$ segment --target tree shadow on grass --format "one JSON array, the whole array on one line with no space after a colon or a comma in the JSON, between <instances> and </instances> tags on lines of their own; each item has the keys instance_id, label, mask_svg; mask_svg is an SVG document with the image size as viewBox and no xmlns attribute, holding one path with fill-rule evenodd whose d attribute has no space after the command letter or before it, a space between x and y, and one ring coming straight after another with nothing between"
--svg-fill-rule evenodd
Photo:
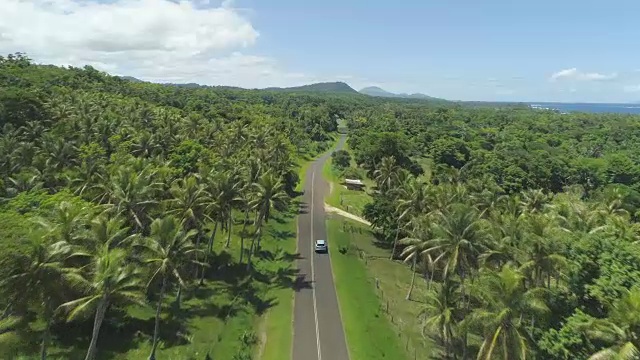
<instances>
[{"instance_id":1,"label":"tree shadow on grass","mask_svg":"<svg viewBox=\"0 0 640 360\"><path fill-rule=\"evenodd\" d=\"M277 240L285 240L293 238L295 238L296 234L296 232L290 230L286 230L270 229L269 231L269 235L273 238Z\"/></svg>"},{"instance_id":2,"label":"tree shadow on grass","mask_svg":"<svg viewBox=\"0 0 640 360\"><path fill-rule=\"evenodd\" d=\"M278 223L279 224L285 224L287 221L284 217L280 216L272 216L269 220L269 222L273 221Z\"/></svg>"},{"instance_id":3,"label":"tree shadow on grass","mask_svg":"<svg viewBox=\"0 0 640 360\"><path fill-rule=\"evenodd\" d=\"M372 239L372 244L381 249L390 250L393 248L393 239L392 241L388 241L383 235L377 232L376 232L371 231L373 232L371 232L374 237L373 241Z\"/></svg>"},{"instance_id":4,"label":"tree shadow on grass","mask_svg":"<svg viewBox=\"0 0 640 360\"><path fill-rule=\"evenodd\" d=\"M231 254L225 251L222 251L211 258L208 265L209 265L205 270L205 279L208 281L220 281L229 284L235 284L247 277L246 264L239 263L235 262Z\"/></svg>"},{"instance_id":5,"label":"tree shadow on grass","mask_svg":"<svg viewBox=\"0 0 640 360\"><path fill-rule=\"evenodd\" d=\"M117 308L110 308L101 327L97 346L99 350L97 359L112 359L140 347L141 343L150 342L153 336L155 318L153 316L145 319L128 316L125 309ZM83 358L91 338L93 323L93 317L91 316L83 320L70 323L61 323L52 325L52 336L60 348L52 350L49 358L57 358L74 359ZM180 317L172 316L170 312L168 316L164 316L161 320L161 325L159 329L159 338L167 347L188 344L187 338L189 334L186 321Z\"/></svg>"}]
</instances>

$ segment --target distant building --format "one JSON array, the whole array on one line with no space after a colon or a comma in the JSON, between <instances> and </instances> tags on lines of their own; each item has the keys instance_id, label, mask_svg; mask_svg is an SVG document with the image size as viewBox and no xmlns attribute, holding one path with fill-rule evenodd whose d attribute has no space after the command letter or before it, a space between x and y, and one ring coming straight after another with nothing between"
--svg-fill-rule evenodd
<instances>
[{"instance_id":1,"label":"distant building","mask_svg":"<svg viewBox=\"0 0 640 360\"><path fill-rule=\"evenodd\" d=\"M365 185L361 180L357 179L345 179L344 183L348 190L363 190L365 186Z\"/></svg>"}]
</instances>

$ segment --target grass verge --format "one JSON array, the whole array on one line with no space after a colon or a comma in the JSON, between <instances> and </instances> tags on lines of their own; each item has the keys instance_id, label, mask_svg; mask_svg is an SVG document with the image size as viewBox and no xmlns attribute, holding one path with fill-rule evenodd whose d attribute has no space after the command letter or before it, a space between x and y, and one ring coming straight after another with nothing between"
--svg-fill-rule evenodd
<instances>
[{"instance_id":1,"label":"grass verge","mask_svg":"<svg viewBox=\"0 0 640 360\"><path fill-rule=\"evenodd\" d=\"M332 215L327 223L330 238L333 244L331 255L332 265L343 316L343 322L352 355L351 360L366 359L430 359L433 344L422 336L419 315L426 292L426 283L418 276L410 301L405 299L411 280L411 271L404 263L388 260L388 250L378 247L372 234L366 226ZM337 250L341 248L347 249L345 255Z\"/></svg>"},{"instance_id":2,"label":"grass verge","mask_svg":"<svg viewBox=\"0 0 640 360\"><path fill-rule=\"evenodd\" d=\"M291 286L272 286L269 290L269 297L273 298L275 305L270 308L262 318L265 340L261 351L256 358L264 360L285 360L290 359L293 336L293 315L294 293ZM275 273L277 277L285 276L285 283L294 284L293 273L295 269L296 235L297 231L295 218L297 211L284 223L275 225L270 235L279 239L272 248L276 255L275 260L280 263L269 271ZM298 205L294 204L293 208L297 209Z\"/></svg>"},{"instance_id":3,"label":"grass verge","mask_svg":"<svg viewBox=\"0 0 640 360\"><path fill-rule=\"evenodd\" d=\"M299 182L295 190L299 192L303 190L306 180L306 174L307 170L313 161L319 157L327 151L333 151L337 144L339 140L340 136L339 135L332 138L332 140L327 142L328 147L327 148L328 150L323 151L319 153L311 155L306 154L297 158L296 162L298 169L297 173L299 178Z\"/></svg>"},{"instance_id":4,"label":"grass verge","mask_svg":"<svg viewBox=\"0 0 640 360\"><path fill-rule=\"evenodd\" d=\"M344 254L340 249L354 249L350 246L352 234L343 231L344 221L329 216L327 222L328 236L332 243L331 260L333 273L351 360L407 359L407 355L400 344L399 339L386 316L376 293L375 287L364 263L360 261L356 252L347 250Z\"/></svg>"}]
</instances>

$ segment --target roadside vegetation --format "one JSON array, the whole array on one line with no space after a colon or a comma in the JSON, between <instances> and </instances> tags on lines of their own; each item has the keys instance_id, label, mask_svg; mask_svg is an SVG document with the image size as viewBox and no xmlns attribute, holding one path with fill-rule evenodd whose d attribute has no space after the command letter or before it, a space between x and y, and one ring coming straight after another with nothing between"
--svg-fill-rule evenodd
<instances>
[{"instance_id":1,"label":"roadside vegetation","mask_svg":"<svg viewBox=\"0 0 640 360\"><path fill-rule=\"evenodd\" d=\"M351 156L375 183L372 202L364 207L364 216L375 230L375 246L386 250L389 261L404 262L410 271L406 272L405 307L410 308L419 303L419 329L434 346L417 358L458 359L638 359L638 332L640 261L640 168L639 163L640 117L626 115L564 114L526 109L443 108L435 111L408 107L385 112L363 111L349 123Z\"/></svg>"},{"instance_id":2,"label":"roadside vegetation","mask_svg":"<svg viewBox=\"0 0 640 360\"><path fill-rule=\"evenodd\" d=\"M329 147L340 111L323 99L272 93L266 99L261 93L221 88L186 88L128 81L99 72L92 68L62 68L34 64L21 53L0 58L0 246L0 357L4 359L139 359L143 358L188 359L284 359L291 345L293 279L295 275L295 223L299 166Z\"/></svg>"},{"instance_id":3,"label":"roadside vegetation","mask_svg":"<svg viewBox=\"0 0 640 360\"><path fill-rule=\"evenodd\" d=\"M0 358L105 359L175 358L186 359L281 359L289 356L291 345L292 281L294 277L296 196L305 162L331 147L337 130L350 133L345 150L334 154L323 173L330 179L358 178L366 182L366 192L348 190L336 184L328 203L371 221L371 232L345 235L331 219L329 231L346 249L346 254L331 252L341 306L351 307L361 323L344 320L352 357L463 359L636 359L640 345L640 225L640 117L627 114L564 114L515 106L496 108L348 95L151 84L109 76L90 67L66 68L34 64L22 53L0 58ZM377 259L372 262L349 254L354 245ZM408 351L404 340L391 341L398 329L419 353ZM366 297L355 309L350 287Z\"/></svg>"}]
</instances>

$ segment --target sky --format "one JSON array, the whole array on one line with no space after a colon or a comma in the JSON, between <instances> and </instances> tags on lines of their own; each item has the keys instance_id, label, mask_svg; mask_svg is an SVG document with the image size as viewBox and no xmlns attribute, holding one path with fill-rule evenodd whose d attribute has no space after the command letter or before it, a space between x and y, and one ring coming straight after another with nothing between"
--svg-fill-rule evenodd
<instances>
[{"instance_id":1,"label":"sky","mask_svg":"<svg viewBox=\"0 0 640 360\"><path fill-rule=\"evenodd\" d=\"M358 90L367 86L378 86L393 92L417 92L453 100L508 101L611 102L640 102L640 28L637 24L640 2L636 0L394 0L60 0L0 0L0 54L24 52L38 63L79 66L89 65L112 74L133 76L146 81L238 86L249 88L276 86L294 86L323 81L344 81Z\"/></svg>"}]
</instances>

